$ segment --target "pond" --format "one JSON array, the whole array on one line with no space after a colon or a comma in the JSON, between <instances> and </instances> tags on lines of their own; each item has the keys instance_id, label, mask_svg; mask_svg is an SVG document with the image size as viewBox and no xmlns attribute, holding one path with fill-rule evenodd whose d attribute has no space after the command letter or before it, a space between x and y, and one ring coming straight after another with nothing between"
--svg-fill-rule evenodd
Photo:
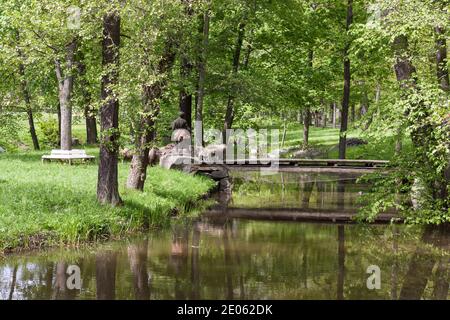
<instances>
[{"instance_id":1,"label":"pond","mask_svg":"<svg viewBox=\"0 0 450 320\"><path fill-rule=\"evenodd\" d=\"M322 214L344 216L356 213L359 207L358 199L362 193L367 192L367 185L356 183L357 176L319 173L280 173L266 176L256 172L235 172L232 197L221 197L219 203L200 217L188 223L175 223L170 229L150 232L131 239L110 242L79 249L55 249L10 255L0 259L0 299L447 299L449 295L449 273L450 233L444 228L409 227L383 224L369 225L334 222L316 218ZM73 277L78 271L81 282L79 290ZM301 214L312 213L309 219L300 219Z\"/></svg>"}]
</instances>

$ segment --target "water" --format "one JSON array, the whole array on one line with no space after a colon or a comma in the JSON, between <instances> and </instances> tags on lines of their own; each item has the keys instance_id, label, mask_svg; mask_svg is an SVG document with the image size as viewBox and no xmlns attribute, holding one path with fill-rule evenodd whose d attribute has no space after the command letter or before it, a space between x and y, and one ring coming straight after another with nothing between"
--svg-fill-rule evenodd
<instances>
[{"instance_id":1,"label":"water","mask_svg":"<svg viewBox=\"0 0 450 320\"><path fill-rule=\"evenodd\" d=\"M449 295L449 260L450 236L447 230L400 226L318 223L290 221L289 215L304 212L341 214L357 212L359 195L367 191L367 185L356 184L355 177L347 175L286 173L262 177L257 173L236 173L232 199L221 199L221 203L203 216L189 224L175 224L171 229L155 232L122 241L111 242L83 249L57 249L12 255L0 260L0 299L400 299L447 299ZM67 288L69 265L80 267L81 290ZM374 265L380 268L380 289L367 288L367 268ZM271 213L271 220L258 219L258 213Z\"/></svg>"}]
</instances>

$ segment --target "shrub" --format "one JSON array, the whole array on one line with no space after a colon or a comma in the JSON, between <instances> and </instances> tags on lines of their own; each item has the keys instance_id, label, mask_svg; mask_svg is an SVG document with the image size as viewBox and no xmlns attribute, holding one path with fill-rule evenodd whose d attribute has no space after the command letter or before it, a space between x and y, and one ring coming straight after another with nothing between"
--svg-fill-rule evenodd
<instances>
[{"instance_id":1,"label":"shrub","mask_svg":"<svg viewBox=\"0 0 450 320\"><path fill-rule=\"evenodd\" d=\"M58 122L54 119L49 119L47 120L41 120L39 123L40 130L42 135L41 140L45 145L52 147L57 147L59 144L59 135Z\"/></svg>"}]
</instances>

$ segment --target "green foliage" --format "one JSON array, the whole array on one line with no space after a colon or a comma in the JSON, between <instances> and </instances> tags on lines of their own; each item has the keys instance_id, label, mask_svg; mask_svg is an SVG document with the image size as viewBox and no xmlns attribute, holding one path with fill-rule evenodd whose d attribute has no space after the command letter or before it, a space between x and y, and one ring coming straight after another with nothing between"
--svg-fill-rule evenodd
<instances>
[{"instance_id":1,"label":"green foliage","mask_svg":"<svg viewBox=\"0 0 450 320\"><path fill-rule=\"evenodd\" d=\"M52 118L47 118L49 119L41 119L38 124L39 124L39 128L41 133L40 136L40 141L41 141L47 146L51 148L54 148L58 146L59 142L59 131L58 124L57 120L56 120Z\"/></svg>"},{"instance_id":2,"label":"green foliage","mask_svg":"<svg viewBox=\"0 0 450 320\"><path fill-rule=\"evenodd\" d=\"M18 124L19 122L16 115L10 114L5 114L0 111L0 147L1 147L9 152L17 149L18 134L17 131Z\"/></svg>"}]
</instances>

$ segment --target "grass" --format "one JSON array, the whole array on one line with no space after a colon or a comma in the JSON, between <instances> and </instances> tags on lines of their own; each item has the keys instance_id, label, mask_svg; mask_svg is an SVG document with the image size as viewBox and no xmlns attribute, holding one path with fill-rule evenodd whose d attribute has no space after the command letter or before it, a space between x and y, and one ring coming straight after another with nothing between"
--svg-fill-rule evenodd
<instances>
[{"instance_id":1,"label":"grass","mask_svg":"<svg viewBox=\"0 0 450 320\"><path fill-rule=\"evenodd\" d=\"M198 200L210 190L214 183L204 178L189 175L173 170L166 170L156 167L149 168L147 181L144 192L131 191L124 188L129 167L129 163L119 164L119 176L120 192L125 205L115 208L99 205L96 200L97 165L93 165L41 164L40 157L44 152L0 154L0 252L6 252L20 248L31 248L61 244L78 244L83 242L122 237L145 228L161 226L170 223L171 217L176 211L182 216L193 208L199 206ZM88 147L87 152L96 155L97 149Z\"/></svg>"},{"instance_id":2,"label":"grass","mask_svg":"<svg viewBox=\"0 0 450 320\"><path fill-rule=\"evenodd\" d=\"M394 138L390 136L386 136L382 141L375 141L369 140L367 145L351 146L347 147L346 154L346 159L363 159L386 160L390 160L393 158L395 151L395 142ZM338 157L339 129L335 128L325 128L310 126L309 141L309 145L311 148L322 149L326 155L327 158L333 159ZM294 147L300 147L303 143L303 126L297 123L293 123L287 126L287 132L285 142L283 148L286 149ZM358 130L350 130L347 135L348 138L357 137L361 137L362 133ZM411 143L409 139L405 139L403 143L405 149L411 147ZM280 141L281 139L282 131L280 133Z\"/></svg>"}]
</instances>

